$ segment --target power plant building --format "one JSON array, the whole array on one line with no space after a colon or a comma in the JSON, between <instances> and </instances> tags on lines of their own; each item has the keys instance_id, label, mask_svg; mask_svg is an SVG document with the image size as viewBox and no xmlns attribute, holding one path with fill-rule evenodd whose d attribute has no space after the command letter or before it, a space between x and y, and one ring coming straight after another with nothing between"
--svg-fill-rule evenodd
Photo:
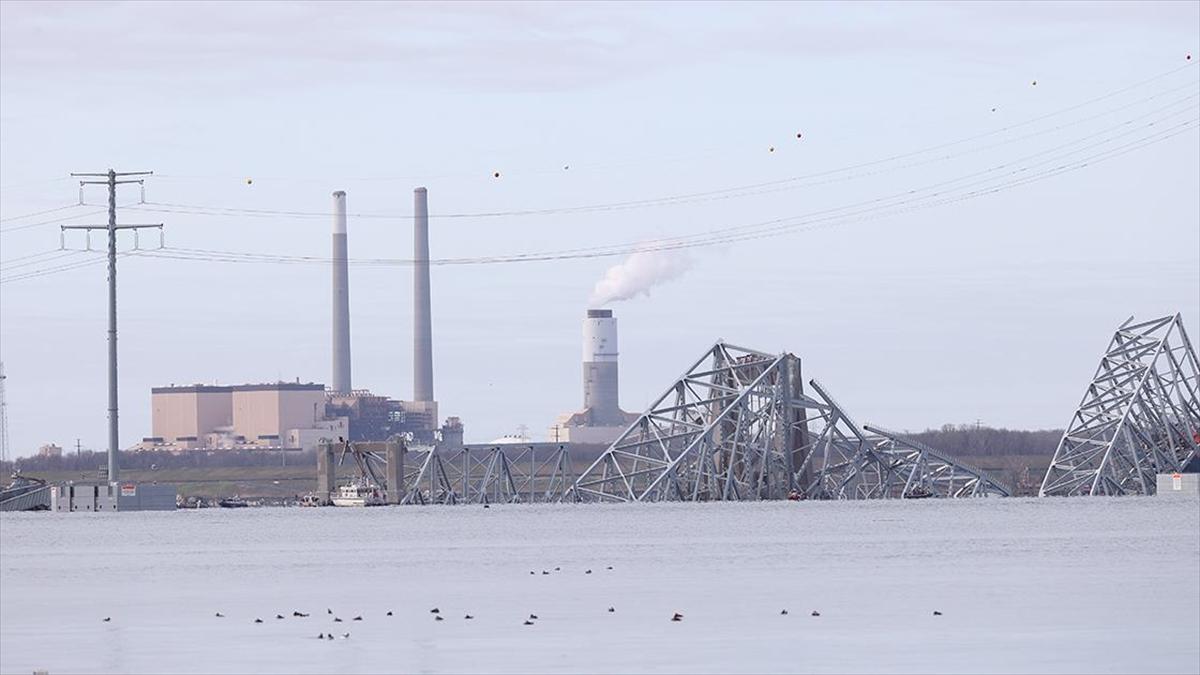
<instances>
[{"instance_id":1,"label":"power plant building","mask_svg":"<svg viewBox=\"0 0 1200 675\"><path fill-rule=\"evenodd\" d=\"M316 447L321 438L335 438L348 434L348 419L327 416L325 386L317 383L273 383L224 386L202 385L156 387L151 390L153 436L143 439L141 449L195 450L200 449L310 449Z\"/></svg>"},{"instance_id":2,"label":"power plant building","mask_svg":"<svg viewBox=\"0 0 1200 675\"><path fill-rule=\"evenodd\" d=\"M427 190L422 187L414 189L413 295L413 401L397 400L352 387L347 212L345 191L333 192L331 315L331 385L292 383L254 384L226 386L202 385L152 388L152 436L143 439L140 449L192 450L239 449L313 449L324 440L385 441L402 434L417 444L433 444L445 433L461 445L462 425L458 418L450 418L444 427L438 428L438 404L434 397L429 234Z\"/></svg>"},{"instance_id":3,"label":"power plant building","mask_svg":"<svg viewBox=\"0 0 1200 675\"><path fill-rule=\"evenodd\" d=\"M549 430L548 439L553 442L567 442L575 444L610 444L631 424L637 420L638 415L621 410L619 406L617 321L610 309L589 309L583 321L583 350L582 359L583 407L581 411L561 415Z\"/></svg>"}]
</instances>

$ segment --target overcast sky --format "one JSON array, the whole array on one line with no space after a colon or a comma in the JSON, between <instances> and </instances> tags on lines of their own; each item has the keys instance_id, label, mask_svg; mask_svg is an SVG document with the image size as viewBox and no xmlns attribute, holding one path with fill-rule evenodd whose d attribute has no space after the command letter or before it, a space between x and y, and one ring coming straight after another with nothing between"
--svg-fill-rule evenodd
<instances>
[{"instance_id":1,"label":"overcast sky","mask_svg":"<svg viewBox=\"0 0 1200 675\"><path fill-rule=\"evenodd\" d=\"M221 208L326 213L334 190L346 190L350 212L395 215L349 220L352 259L410 257L412 188L427 185L432 214L522 211L637 201L771 183L769 187L617 209L431 220L433 258L494 256L641 242L867 205L915 190L930 200L849 220L798 221L767 236L662 254L675 277L638 297L611 305L620 321L622 405L639 412L717 338L772 352L791 351L861 421L904 430L967 422L1021 428L1062 427L1077 404L1113 329L1126 318L1182 312L1194 341L1200 334L1200 67L1200 3L724 4L472 4L0 3L0 278L99 258L97 253L47 254L59 246L59 224L101 222L97 207L19 217L76 202L79 193L69 171L154 170L146 201L204 207L120 211L122 222L165 222L167 247L318 257L329 255L330 218L213 210ZM121 439L125 447L150 434L149 389L166 383L330 380L330 269L324 264L235 263L137 255L120 260ZM506 264L437 266L434 270L435 387L443 415L462 416L470 440L487 440L525 425L540 438L557 415L580 407L580 323L593 288L621 256ZM9 432L19 455L47 442L101 449L105 446L105 272L96 264L0 284L0 356L6 366ZM411 397L411 268L355 263L350 277L354 384L397 398ZM103 204L101 188L88 188L87 203ZM137 187L126 187L119 203L137 202Z\"/></svg>"}]
</instances>

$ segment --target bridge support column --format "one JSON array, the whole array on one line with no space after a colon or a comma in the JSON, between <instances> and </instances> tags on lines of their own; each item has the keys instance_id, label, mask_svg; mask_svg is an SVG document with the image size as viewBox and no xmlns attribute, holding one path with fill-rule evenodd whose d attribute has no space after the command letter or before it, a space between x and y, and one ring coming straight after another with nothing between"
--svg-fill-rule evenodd
<instances>
[{"instance_id":1,"label":"bridge support column","mask_svg":"<svg viewBox=\"0 0 1200 675\"><path fill-rule=\"evenodd\" d=\"M401 504L406 495L404 483L404 456L407 451L405 443L401 440L393 440L387 442L386 455L386 477L387 487L386 494L388 503L395 505Z\"/></svg>"},{"instance_id":2,"label":"bridge support column","mask_svg":"<svg viewBox=\"0 0 1200 675\"><path fill-rule=\"evenodd\" d=\"M332 443L323 443L318 446L317 459L317 496L323 506L331 504L331 496L336 484L336 468Z\"/></svg>"}]
</instances>

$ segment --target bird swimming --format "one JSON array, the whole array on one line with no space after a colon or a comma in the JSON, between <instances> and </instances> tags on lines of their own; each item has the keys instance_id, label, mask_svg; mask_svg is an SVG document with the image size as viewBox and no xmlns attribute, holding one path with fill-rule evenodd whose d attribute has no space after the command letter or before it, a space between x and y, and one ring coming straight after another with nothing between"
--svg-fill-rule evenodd
<instances>
[{"instance_id":1,"label":"bird swimming","mask_svg":"<svg viewBox=\"0 0 1200 675\"><path fill-rule=\"evenodd\" d=\"M342 620L338 617L336 617L332 620L335 622L342 622Z\"/></svg>"},{"instance_id":2,"label":"bird swimming","mask_svg":"<svg viewBox=\"0 0 1200 675\"><path fill-rule=\"evenodd\" d=\"M610 613L615 613L615 608L613 607L609 607L607 611Z\"/></svg>"},{"instance_id":3,"label":"bird swimming","mask_svg":"<svg viewBox=\"0 0 1200 675\"><path fill-rule=\"evenodd\" d=\"M429 613L436 614L440 613L440 609L435 607L436 608L431 609Z\"/></svg>"},{"instance_id":4,"label":"bird swimming","mask_svg":"<svg viewBox=\"0 0 1200 675\"><path fill-rule=\"evenodd\" d=\"M390 609L386 614L386 616L393 616L393 613Z\"/></svg>"},{"instance_id":5,"label":"bird swimming","mask_svg":"<svg viewBox=\"0 0 1200 675\"><path fill-rule=\"evenodd\" d=\"M538 619L538 616L534 614L530 614L529 617L531 620L535 620Z\"/></svg>"},{"instance_id":6,"label":"bird swimming","mask_svg":"<svg viewBox=\"0 0 1200 675\"><path fill-rule=\"evenodd\" d=\"M361 616L357 616L353 618L353 621L362 621L363 619L363 617Z\"/></svg>"},{"instance_id":7,"label":"bird swimming","mask_svg":"<svg viewBox=\"0 0 1200 675\"><path fill-rule=\"evenodd\" d=\"M442 621L444 620L442 616L438 615L435 615L435 621Z\"/></svg>"},{"instance_id":8,"label":"bird swimming","mask_svg":"<svg viewBox=\"0 0 1200 675\"><path fill-rule=\"evenodd\" d=\"M788 611L787 609L783 609L780 613L782 615L788 615Z\"/></svg>"},{"instance_id":9,"label":"bird swimming","mask_svg":"<svg viewBox=\"0 0 1200 675\"><path fill-rule=\"evenodd\" d=\"M533 621L527 620L525 621L524 621L523 625L528 626L534 625Z\"/></svg>"},{"instance_id":10,"label":"bird swimming","mask_svg":"<svg viewBox=\"0 0 1200 675\"><path fill-rule=\"evenodd\" d=\"M934 610L933 613L934 616L941 616L943 615L942 612L938 611L939 610Z\"/></svg>"},{"instance_id":11,"label":"bird swimming","mask_svg":"<svg viewBox=\"0 0 1200 675\"><path fill-rule=\"evenodd\" d=\"M109 622L111 621L111 617L105 617L103 620L103 622Z\"/></svg>"},{"instance_id":12,"label":"bird swimming","mask_svg":"<svg viewBox=\"0 0 1200 675\"><path fill-rule=\"evenodd\" d=\"M215 616L215 617L219 618L223 618L225 616L221 613L216 611Z\"/></svg>"},{"instance_id":13,"label":"bird swimming","mask_svg":"<svg viewBox=\"0 0 1200 675\"><path fill-rule=\"evenodd\" d=\"M343 634L343 638L348 639L350 636L350 632L349 634L348 632Z\"/></svg>"},{"instance_id":14,"label":"bird swimming","mask_svg":"<svg viewBox=\"0 0 1200 675\"><path fill-rule=\"evenodd\" d=\"M811 612L811 616L816 617L818 617L822 615L817 611L815 610Z\"/></svg>"},{"instance_id":15,"label":"bird swimming","mask_svg":"<svg viewBox=\"0 0 1200 675\"><path fill-rule=\"evenodd\" d=\"M254 621L254 623L258 624L262 624L263 622L264 621L260 618L256 618Z\"/></svg>"},{"instance_id":16,"label":"bird swimming","mask_svg":"<svg viewBox=\"0 0 1200 675\"><path fill-rule=\"evenodd\" d=\"M300 612L298 611L293 611L292 616L295 617L301 617L301 618L310 616L308 615L310 614Z\"/></svg>"},{"instance_id":17,"label":"bird swimming","mask_svg":"<svg viewBox=\"0 0 1200 675\"><path fill-rule=\"evenodd\" d=\"M285 618L282 614L277 614L275 618L278 620L281 620Z\"/></svg>"},{"instance_id":18,"label":"bird swimming","mask_svg":"<svg viewBox=\"0 0 1200 675\"><path fill-rule=\"evenodd\" d=\"M675 612L672 617L671 620L673 622L679 622L682 620L683 616L681 613Z\"/></svg>"}]
</instances>

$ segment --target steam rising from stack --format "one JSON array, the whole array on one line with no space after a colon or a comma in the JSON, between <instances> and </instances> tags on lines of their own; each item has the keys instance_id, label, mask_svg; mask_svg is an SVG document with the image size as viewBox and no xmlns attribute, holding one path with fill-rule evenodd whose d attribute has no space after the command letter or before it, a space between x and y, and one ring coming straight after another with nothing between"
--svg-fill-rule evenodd
<instances>
[{"instance_id":1,"label":"steam rising from stack","mask_svg":"<svg viewBox=\"0 0 1200 675\"><path fill-rule=\"evenodd\" d=\"M595 286L589 301L590 307L601 307L618 301L631 299L640 295L649 295L654 287L678 277L688 270L692 264L690 259L683 251L657 250L640 250L633 253L623 262L609 268L604 276Z\"/></svg>"}]
</instances>

